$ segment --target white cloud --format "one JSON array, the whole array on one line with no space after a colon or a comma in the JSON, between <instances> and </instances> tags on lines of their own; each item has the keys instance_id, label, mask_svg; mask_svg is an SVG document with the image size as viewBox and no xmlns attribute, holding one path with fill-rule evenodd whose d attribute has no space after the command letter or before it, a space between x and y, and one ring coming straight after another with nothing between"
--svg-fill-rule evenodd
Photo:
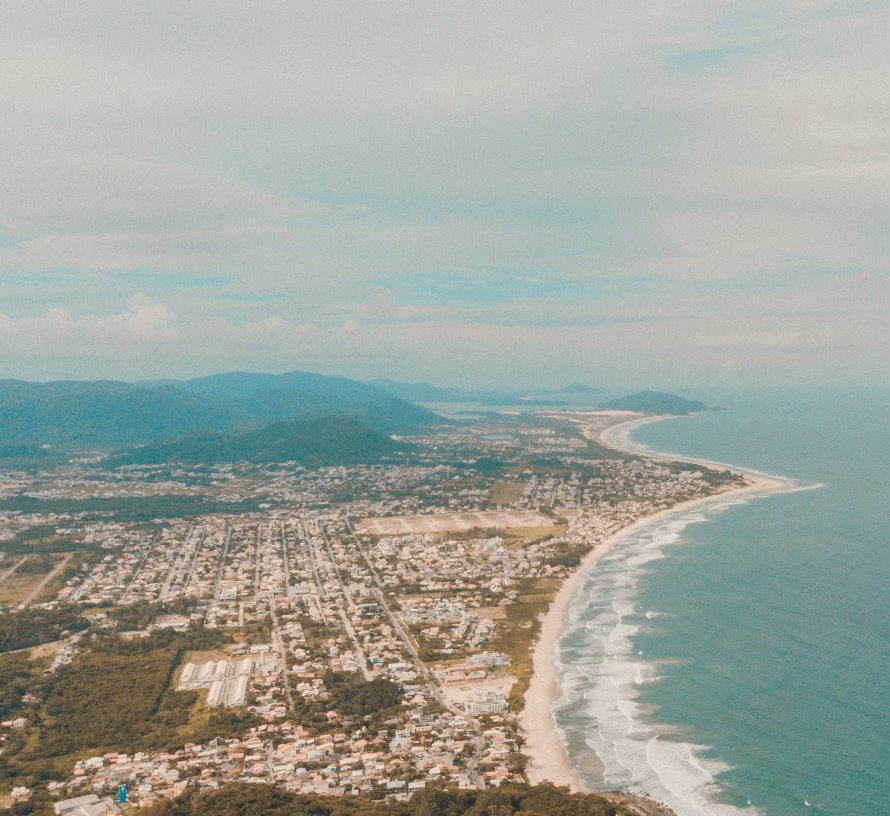
<instances>
[{"instance_id":1,"label":"white cloud","mask_svg":"<svg viewBox=\"0 0 890 816\"><path fill-rule=\"evenodd\" d=\"M882 216L890 205L890 58L884 38L890 18L886 4L776 3L741 13L737 3L485 3L253 3L250 7L206 2L134 4L89 1L75 5L12 3L0 32L0 102L5 112L0 144L0 362L63 355L125 360L120 369L275 365L388 366L434 379L470 362L480 378L489 357L518 355L511 375L572 369L567 355L644 372L667 368L689 373L737 362L726 374L771 378L821 357L834 378L887 376L887 228ZM141 288L153 297L117 306Z\"/></svg>"},{"instance_id":2,"label":"white cloud","mask_svg":"<svg viewBox=\"0 0 890 816\"><path fill-rule=\"evenodd\" d=\"M114 355L124 353L137 346L140 353L145 353L145 346L174 343L182 340L182 334L176 326L176 318L169 308L138 293L130 299L129 306L123 312L105 315L88 314L76 315L66 308L52 308L42 316L17 318L0 314L0 330L4 351L23 351L27 353L68 354L74 350L85 353L100 351Z\"/></svg>"}]
</instances>

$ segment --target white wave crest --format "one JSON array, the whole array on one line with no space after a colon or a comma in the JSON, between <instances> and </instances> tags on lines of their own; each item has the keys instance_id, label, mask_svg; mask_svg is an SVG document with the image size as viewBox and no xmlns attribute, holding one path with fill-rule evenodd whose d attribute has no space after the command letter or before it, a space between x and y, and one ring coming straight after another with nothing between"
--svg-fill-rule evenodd
<instances>
[{"instance_id":1,"label":"white wave crest","mask_svg":"<svg viewBox=\"0 0 890 816\"><path fill-rule=\"evenodd\" d=\"M757 812L752 808L742 809L718 802L720 788L716 778L727 766L700 756L706 747L672 739L670 726L655 722L652 710L639 699L640 688L658 679L658 664L635 653L633 642L641 620L659 613L644 616L639 611L637 582L653 561L665 557L667 549L681 541L684 528L707 519L707 513L698 510L676 516L628 535L587 575L569 608L567 627L557 646L561 697L553 710L563 745L584 744L596 754L603 767L603 779L595 777L578 761L575 769L588 787L622 787L643 793L672 807L679 816L738 816Z\"/></svg>"}]
</instances>

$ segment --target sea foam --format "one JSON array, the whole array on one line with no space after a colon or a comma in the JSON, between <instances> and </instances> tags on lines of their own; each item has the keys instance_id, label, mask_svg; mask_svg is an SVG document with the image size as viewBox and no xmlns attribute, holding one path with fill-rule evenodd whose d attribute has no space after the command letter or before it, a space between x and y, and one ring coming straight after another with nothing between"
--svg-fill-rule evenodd
<instances>
[{"instance_id":1,"label":"sea foam","mask_svg":"<svg viewBox=\"0 0 890 816\"><path fill-rule=\"evenodd\" d=\"M664 519L623 538L585 578L567 613L567 627L557 646L557 662L561 696L554 709L557 729L579 776L590 789L620 787L642 793L671 806L679 816L736 816L757 812L752 808L743 809L719 802L721 790L717 778L728 766L703 757L708 747L685 742L668 725L657 722L650 708L639 701L640 688L658 680L658 665L634 652L634 638L648 617L638 607L638 582L653 562L666 556L666 549L678 543L686 526L706 520L707 515L747 500L729 497L708 507ZM593 751L602 769L584 759Z\"/></svg>"}]
</instances>

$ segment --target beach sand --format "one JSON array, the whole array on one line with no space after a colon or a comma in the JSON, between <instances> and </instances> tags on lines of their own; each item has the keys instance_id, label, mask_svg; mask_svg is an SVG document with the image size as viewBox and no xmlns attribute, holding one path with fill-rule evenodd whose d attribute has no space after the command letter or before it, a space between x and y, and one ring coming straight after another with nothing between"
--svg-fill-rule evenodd
<instances>
[{"instance_id":1,"label":"beach sand","mask_svg":"<svg viewBox=\"0 0 890 816\"><path fill-rule=\"evenodd\" d=\"M728 498L783 488L783 481L737 469L733 469L745 477L747 484L703 498L679 503L670 508L643 517L609 537L588 553L579 566L562 585L544 617L533 655L533 674L525 696L525 706L519 719L525 741L523 752L530 758L526 770L530 782L534 784L547 780L558 785L567 785L574 791L584 791L584 786L572 767L555 727L551 708L560 697L555 660L555 647L564 630L568 607L584 579L598 561L625 537L645 527L659 523L669 516L723 502ZM609 430L658 420L663 417L637 417L597 431L598 442L604 446L655 459L670 460L666 457L619 448L603 438Z\"/></svg>"}]
</instances>

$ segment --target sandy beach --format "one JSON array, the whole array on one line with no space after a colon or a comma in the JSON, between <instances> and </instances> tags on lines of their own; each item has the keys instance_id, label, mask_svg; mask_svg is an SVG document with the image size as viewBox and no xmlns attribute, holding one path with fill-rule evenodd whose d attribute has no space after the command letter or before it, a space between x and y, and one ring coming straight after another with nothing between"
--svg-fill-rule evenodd
<instances>
[{"instance_id":1,"label":"sandy beach","mask_svg":"<svg viewBox=\"0 0 890 816\"><path fill-rule=\"evenodd\" d=\"M585 789L572 767L557 733L552 714L552 707L559 697L555 659L555 647L564 630L568 607L585 577L595 567L596 563L625 537L647 526L658 524L667 517L725 501L729 497L770 491L783 487L782 481L738 469L733 469L745 477L747 485L702 498L679 503L668 509L642 517L610 536L588 553L579 566L562 585L544 617L533 655L533 672L520 721L525 740L523 751L529 758L527 773L530 782L537 783L547 780L558 785L566 785L577 792ZM617 428L657 421L663 417L636 417L614 425L597 433L597 439L603 446L625 451L602 437ZM645 453L648 458L671 460L666 457ZM639 454L628 450L624 452Z\"/></svg>"}]
</instances>

